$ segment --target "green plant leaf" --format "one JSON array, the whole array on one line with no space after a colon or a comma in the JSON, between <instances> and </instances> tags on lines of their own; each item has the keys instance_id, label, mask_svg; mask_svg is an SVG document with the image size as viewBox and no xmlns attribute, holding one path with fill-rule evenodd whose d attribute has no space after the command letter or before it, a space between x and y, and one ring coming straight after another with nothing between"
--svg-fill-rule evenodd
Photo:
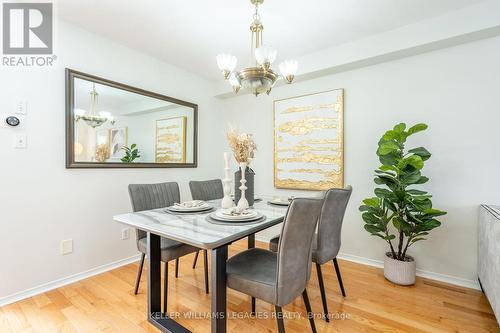
<instances>
[{"instance_id":1,"label":"green plant leaf","mask_svg":"<svg viewBox=\"0 0 500 333\"><path fill-rule=\"evenodd\" d=\"M380 206L380 199L376 197L371 197L373 198L368 198L363 200L363 203L368 206L372 207L377 208Z\"/></svg>"},{"instance_id":2,"label":"green plant leaf","mask_svg":"<svg viewBox=\"0 0 500 333\"><path fill-rule=\"evenodd\" d=\"M420 123L413 126L408 129L408 135L412 135L421 131L423 131L427 129L428 127L429 126L423 123Z\"/></svg>"},{"instance_id":3,"label":"green plant leaf","mask_svg":"<svg viewBox=\"0 0 500 333\"><path fill-rule=\"evenodd\" d=\"M428 193L429 192L414 189L410 189L406 191L408 193L412 195L424 195Z\"/></svg>"},{"instance_id":4,"label":"green plant leaf","mask_svg":"<svg viewBox=\"0 0 500 333\"><path fill-rule=\"evenodd\" d=\"M426 240L426 238L420 237L416 238L415 238L411 240L411 242L412 244L418 241L425 240Z\"/></svg>"},{"instance_id":5,"label":"green plant leaf","mask_svg":"<svg viewBox=\"0 0 500 333\"><path fill-rule=\"evenodd\" d=\"M396 153L389 153L391 154L382 155L376 154L379 155L379 160L382 165L391 166L393 166L398 163L398 162L400 158Z\"/></svg>"},{"instance_id":6,"label":"green plant leaf","mask_svg":"<svg viewBox=\"0 0 500 333\"><path fill-rule=\"evenodd\" d=\"M419 148L410 149L408 152L416 155L422 157L420 158L424 161L428 160L431 156L431 154L428 150L423 147L417 147Z\"/></svg>"},{"instance_id":7,"label":"green plant leaf","mask_svg":"<svg viewBox=\"0 0 500 333\"><path fill-rule=\"evenodd\" d=\"M137 145L135 144L136 143L132 144L130 148L132 149L136 148Z\"/></svg>"},{"instance_id":8,"label":"green plant leaf","mask_svg":"<svg viewBox=\"0 0 500 333\"><path fill-rule=\"evenodd\" d=\"M425 210L424 213L426 217L435 217L442 216L447 214L448 213L440 210L430 208Z\"/></svg>"},{"instance_id":9,"label":"green plant leaf","mask_svg":"<svg viewBox=\"0 0 500 333\"><path fill-rule=\"evenodd\" d=\"M410 165L414 167L415 169L420 170L423 168L424 164L424 163L422 159L419 155L412 155L404 159L406 161L407 165Z\"/></svg>"},{"instance_id":10,"label":"green plant leaf","mask_svg":"<svg viewBox=\"0 0 500 333\"><path fill-rule=\"evenodd\" d=\"M399 174L399 169L396 167L392 165L383 165L379 167L379 170L386 172L391 171L397 174L398 172Z\"/></svg>"},{"instance_id":11,"label":"green plant leaf","mask_svg":"<svg viewBox=\"0 0 500 333\"><path fill-rule=\"evenodd\" d=\"M381 220L381 219L375 216L372 213L366 212L362 214L362 217L365 222L369 224L379 224Z\"/></svg>"},{"instance_id":12,"label":"green plant leaf","mask_svg":"<svg viewBox=\"0 0 500 333\"><path fill-rule=\"evenodd\" d=\"M394 194L390 190L381 188L376 188L374 191L375 195L380 198L385 198L389 197Z\"/></svg>"},{"instance_id":13,"label":"green plant leaf","mask_svg":"<svg viewBox=\"0 0 500 333\"><path fill-rule=\"evenodd\" d=\"M391 141L387 141L380 144L378 150L377 149L377 154L380 156L386 155L394 152L400 149L399 148L399 147L395 142Z\"/></svg>"},{"instance_id":14,"label":"green plant leaf","mask_svg":"<svg viewBox=\"0 0 500 333\"><path fill-rule=\"evenodd\" d=\"M422 184L426 183L429 179L428 177L422 176L421 176L418 181L413 184Z\"/></svg>"},{"instance_id":15,"label":"green plant leaf","mask_svg":"<svg viewBox=\"0 0 500 333\"><path fill-rule=\"evenodd\" d=\"M406 124L404 123L400 123L396 125L395 125L393 129L394 132L398 133L402 133L406 128Z\"/></svg>"},{"instance_id":16,"label":"green plant leaf","mask_svg":"<svg viewBox=\"0 0 500 333\"><path fill-rule=\"evenodd\" d=\"M395 140L398 138L398 133L392 130L390 130L386 132L385 133L382 137L382 139L386 141Z\"/></svg>"},{"instance_id":17,"label":"green plant leaf","mask_svg":"<svg viewBox=\"0 0 500 333\"><path fill-rule=\"evenodd\" d=\"M382 229L377 226L370 224L365 224L364 226L365 230L366 230L372 234L376 234L383 231L383 229Z\"/></svg>"},{"instance_id":18,"label":"green plant leaf","mask_svg":"<svg viewBox=\"0 0 500 333\"><path fill-rule=\"evenodd\" d=\"M407 185L409 185L416 184L421 178L420 172L416 171L418 172L413 172L405 175L402 177L401 178L401 182Z\"/></svg>"}]
</instances>

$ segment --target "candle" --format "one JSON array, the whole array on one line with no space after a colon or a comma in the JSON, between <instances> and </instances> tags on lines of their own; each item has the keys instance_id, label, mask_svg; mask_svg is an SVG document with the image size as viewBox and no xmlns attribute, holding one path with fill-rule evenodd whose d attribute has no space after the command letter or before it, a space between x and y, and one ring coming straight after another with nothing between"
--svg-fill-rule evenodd
<instances>
[{"instance_id":1,"label":"candle","mask_svg":"<svg viewBox=\"0 0 500 333\"><path fill-rule=\"evenodd\" d=\"M229 160L228 153L226 152L224 152L225 168L226 169L230 168L229 167Z\"/></svg>"}]
</instances>

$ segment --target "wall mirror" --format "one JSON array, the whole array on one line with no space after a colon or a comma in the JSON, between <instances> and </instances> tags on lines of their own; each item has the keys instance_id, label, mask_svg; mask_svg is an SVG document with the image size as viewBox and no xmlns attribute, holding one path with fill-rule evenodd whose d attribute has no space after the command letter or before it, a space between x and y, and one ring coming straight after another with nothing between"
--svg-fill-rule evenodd
<instances>
[{"instance_id":1,"label":"wall mirror","mask_svg":"<svg viewBox=\"0 0 500 333\"><path fill-rule=\"evenodd\" d=\"M184 101L132 87L66 68L66 168L124 168L197 167L197 105Z\"/></svg>"}]
</instances>

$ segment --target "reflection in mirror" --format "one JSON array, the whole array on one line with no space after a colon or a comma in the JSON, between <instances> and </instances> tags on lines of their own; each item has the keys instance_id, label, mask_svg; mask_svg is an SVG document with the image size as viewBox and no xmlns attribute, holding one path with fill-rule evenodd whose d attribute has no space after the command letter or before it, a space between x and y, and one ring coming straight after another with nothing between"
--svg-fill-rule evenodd
<instances>
[{"instance_id":1,"label":"reflection in mirror","mask_svg":"<svg viewBox=\"0 0 500 333\"><path fill-rule=\"evenodd\" d=\"M98 80L93 80L81 77L72 77L73 83L72 106L73 136L73 155L75 167L80 164L104 164L113 163L120 167L140 167L140 164L185 164L194 166L196 158L195 137L196 108L194 104L178 101L187 105L177 104L175 99L168 100L152 97L161 95L150 94L146 95L136 92L119 88Z\"/></svg>"}]
</instances>

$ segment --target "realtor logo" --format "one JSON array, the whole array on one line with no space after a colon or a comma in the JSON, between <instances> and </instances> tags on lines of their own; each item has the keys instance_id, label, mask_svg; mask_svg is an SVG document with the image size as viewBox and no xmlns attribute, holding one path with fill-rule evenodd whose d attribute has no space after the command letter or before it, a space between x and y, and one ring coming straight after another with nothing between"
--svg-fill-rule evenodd
<instances>
[{"instance_id":1,"label":"realtor logo","mask_svg":"<svg viewBox=\"0 0 500 333\"><path fill-rule=\"evenodd\" d=\"M53 50L53 7L52 3L3 3L3 54L51 54Z\"/></svg>"}]
</instances>

